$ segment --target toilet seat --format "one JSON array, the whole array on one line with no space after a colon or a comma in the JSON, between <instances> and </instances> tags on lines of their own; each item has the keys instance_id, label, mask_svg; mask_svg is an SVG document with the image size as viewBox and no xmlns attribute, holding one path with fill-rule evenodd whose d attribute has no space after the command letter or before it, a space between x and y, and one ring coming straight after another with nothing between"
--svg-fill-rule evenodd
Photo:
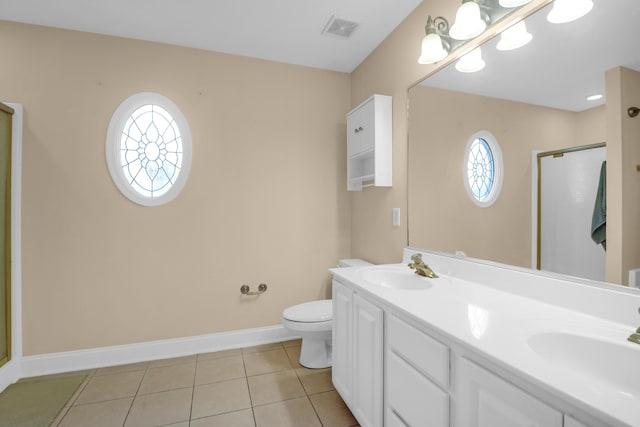
<instances>
[{"instance_id":1,"label":"toilet seat","mask_svg":"<svg viewBox=\"0 0 640 427\"><path fill-rule=\"evenodd\" d=\"M331 322L332 318L332 300L328 299L324 300L313 301L292 306L284 310L282 314L284 319L293 322L310 323L327 322Z\"/></svg>"}]
</instances>

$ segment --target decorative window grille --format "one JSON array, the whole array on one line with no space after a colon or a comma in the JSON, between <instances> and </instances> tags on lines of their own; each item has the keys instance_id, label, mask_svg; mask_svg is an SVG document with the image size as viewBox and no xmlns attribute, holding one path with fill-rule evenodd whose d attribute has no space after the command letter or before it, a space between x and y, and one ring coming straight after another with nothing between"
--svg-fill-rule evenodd
<instances>
[{"instance_id":1,"label":"decorative window grille","mask_svg":"<svg viewBox=\"0 0 640 427\"><path fill-rule=\"evenodd\" d=\"M136 203L147 206L155 206L167 203L177 197L187 178L191 157L191 141L189 128L185 118L177 107L168 99L156 93L139 93L128 98L116 110L111 120L107 134L106 147L107 161L111 175L116 185L125 196Z\"/></svg>"},{"instance_id":2,"label":"decorative window grille","mask_svg":"<svg viewBox=\"0 0 640 427\"><path fill-rule=\"evenodd\" d=\"M473 135L468 142L464 162L464 180L466 189L469 195L476 205L483 207L487 207L494 203L498 196L502 185L503 168L501 152L494 137L488 132L482 131Z\"/></svg>"}]
</instances>

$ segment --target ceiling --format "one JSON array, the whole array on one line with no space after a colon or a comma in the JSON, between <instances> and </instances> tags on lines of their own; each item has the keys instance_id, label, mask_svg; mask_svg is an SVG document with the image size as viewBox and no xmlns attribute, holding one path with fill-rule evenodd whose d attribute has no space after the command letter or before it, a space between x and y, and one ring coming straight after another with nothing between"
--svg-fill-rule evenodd
<instances>
[{"instance_id":1,"label":"ceiling","mask_svg":"<svg viewBox=\"0 0 640 427\"><path fill-rule=\"evenodd\" d=\"M0 0L0 19L165 43L342 72L351 72L409 15L422 0L109 0L105 1L75 0ZM348 39L321 33L333 15L337 18L358 23L358 27Z\"/></svg>"},{"instance_id":2,"label":"ceiling","mask_svg":"<svg viewBox=\"0 0 640 427\"><path fill-rule=\"evenodd\" d=\"M608 69L621 66L640 71L640 0L594 0L594 7L590 13L576 21L564 24L552 24L545 20L552 5L549 5L526 20L528 30L533 36L532 43L513 51L501 52L496 49L498 36L481 47L486 66L482 71L465 75L455 70L453 64L424 81L424 85L573 111L582 111L604 103L605 99L597 101L586 101L586 96L598 93L605 94L605 73Z\"/></svg>"}]
</instances>

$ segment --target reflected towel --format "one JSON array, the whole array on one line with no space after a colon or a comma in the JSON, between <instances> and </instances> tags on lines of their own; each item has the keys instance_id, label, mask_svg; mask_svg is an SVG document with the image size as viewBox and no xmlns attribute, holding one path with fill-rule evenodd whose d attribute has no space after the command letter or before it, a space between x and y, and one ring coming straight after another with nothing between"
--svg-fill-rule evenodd
<instances>
[{"instance_id":1,"label":"reflected towel","mask_svg":"<svg viewBox=\"0 0 640 427\"><path fill-rule=\"evenodd\" d=\"M597 244L602 244L604 249L606 250L606 161L602 162L598 186L592 218L591 233L592 240Z\"/></svg>"}]
</instances>

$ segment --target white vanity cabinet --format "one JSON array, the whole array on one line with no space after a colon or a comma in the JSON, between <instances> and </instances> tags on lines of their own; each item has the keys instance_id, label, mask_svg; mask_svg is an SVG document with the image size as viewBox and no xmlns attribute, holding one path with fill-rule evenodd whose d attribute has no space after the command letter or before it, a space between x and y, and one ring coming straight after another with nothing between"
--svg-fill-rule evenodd
<instances>
[{"instance_id":1,"label":"white vanity cabinet","mask_svg":"<svg viewBox=\"0 0 640 427\"><path fill-rule=\"evenodd\" d=\"M640 427L640 404L635 392L637 383L624 360L635 360L640 350L625 339L637 326L637 308L640 303L640 293L611 286L590 286L586 283L481 263L444 254L406 248L402 263L358 268L333 268L334 346L333 382L361 426L417 427ZM439 279L425 281L432 286L413 290L403 286L424 281L406 266L413 253L429 253L429 261L441 275ZM609 352L628 369L618 370L602 352Z\"/></svg>"},{"instance_id":2,"label":"white vanity cabinet","mask_svg":"<svg viewBox=\"0 0 640 427\"><path fill-rule=\"evenodd\" d=\"M334 319L333 336L333 357L332 380L337 390L362 427L383 427L383 310L340 283L333 281L333 315Z\"/></svg>"},{"instance_id":3,"label":"white vanity cabinet","mask_svg":"<svg viewBox=\"0 0 640 427\"><path fill-rule=\"evenodd\" d=\"M444 427L449 427L449 387L450 359L448 347L392 314L388 314L386 322L385 365L385 415L386 425Z\"/></svg>"},{"instance_id":4,"label":"white vanity cabinet","mask_svg":"<svg viewBox=\"0 0 640 427\"><path fill-rule=\"evenodd\" d=\"M358 191L367 186L375 186L390 187L392 183L392 96L377 95L372 96L351 111L347 116L347 187L349 191Z\"/></svg>"},{"instance_id":5,"label":"white vanity cabinet","mask_svg":"<svg viewBox=\"0 0 640 427\"><path fill-rule=\"evenodd\" d=\"M332 332L332 381L336 389L342 397L345 402L352 402L352 370L351 366L352 350L353 345L352 340L352 314L353 292L345 286L334 280L332 288L333 329Z\"/></svg>"},{"instance_id":6,"label":"white vanity cabinet","mask_svg":"<svg viewBox=\"0 0 640 427\"><path fill-rule=\"evenodd\" d=\"M563 427L563 414L538 400L527 393L473 362L461 357L458 361L457 372L458 377L457 386L456 425L460 427Z\"/></svg>"}]
</instances>

